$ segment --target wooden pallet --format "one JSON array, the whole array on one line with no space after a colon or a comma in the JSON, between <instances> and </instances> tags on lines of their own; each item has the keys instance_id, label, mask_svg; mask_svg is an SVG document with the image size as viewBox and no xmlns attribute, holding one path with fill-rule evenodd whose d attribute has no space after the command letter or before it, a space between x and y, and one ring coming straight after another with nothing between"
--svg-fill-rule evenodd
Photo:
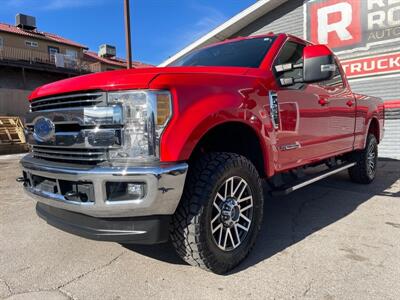
<instances>
[{"instance_id":1,"label":"wooden pallet","mask_svg":"<svg viewBox=\"0 0 400 300\"><path fill-rule=\"evenodd\" d=\"M13 144L25 144L26 142L24 132L24 128L22 122L19 117L0 116L0 145L4 145L4 144L8 145Z\"/></svg>"}]
</instances>

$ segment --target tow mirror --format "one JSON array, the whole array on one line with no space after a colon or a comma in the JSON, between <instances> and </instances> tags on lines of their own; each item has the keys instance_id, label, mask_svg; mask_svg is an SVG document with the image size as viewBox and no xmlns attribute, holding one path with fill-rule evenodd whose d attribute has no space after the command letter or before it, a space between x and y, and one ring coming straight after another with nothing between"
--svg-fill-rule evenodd
<instances>
[{"instance_id":1,"label":"tow mirror","mask_svg":"<svg viewBox=\"0 0 400 300\"><path fill-rule=\"evenodd\" d=\"M323 81L331 79L334 75L336 70L336 66L334 56L331 50L327 46L323 45L311 45L304 48L303 57L303 82L308 83Z\"/></svg>"}]
</instances>

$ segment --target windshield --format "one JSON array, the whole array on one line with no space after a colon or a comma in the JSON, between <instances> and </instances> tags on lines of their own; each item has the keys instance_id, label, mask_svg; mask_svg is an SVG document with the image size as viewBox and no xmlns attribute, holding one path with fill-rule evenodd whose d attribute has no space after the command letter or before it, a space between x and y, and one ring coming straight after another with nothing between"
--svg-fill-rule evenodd
<instances>
[{"instance_id":1,"label":"windshield","mask_svg":"<svg viewBox=\"0 0 400 300\"><path fill-rule=\"evenodd\" d=\"M220 66L243 67L258 68L266 54L269 50L276 37L264 37L262 38L257 38L247 39L221 44L200 49L190 53L170 65L171 66Z\"/></svg>"}]
</instances>

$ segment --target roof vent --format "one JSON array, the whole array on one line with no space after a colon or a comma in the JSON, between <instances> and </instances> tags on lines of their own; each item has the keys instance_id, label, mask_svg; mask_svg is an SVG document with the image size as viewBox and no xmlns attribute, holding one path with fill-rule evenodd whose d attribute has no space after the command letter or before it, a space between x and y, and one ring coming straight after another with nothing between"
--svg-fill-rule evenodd
<instances>
[{"instance_id":1,"label":"roof vent","mask_svg":"<svg viewBox=\"0 0 400 300\"><path fill-rule=\"evenodd\" d=\"M37 28L36 25L36 19L35 17L22 14L17 14L16 17L16 26L22 29L29 30L33 30Z\"/></svg>"},{"instance_id":2,"label":"roof vent","mask_svg":"<svg viewBox=\"0 0 400 300\"><path fill-rule=\"evenodd\" d=\"M115 57L116 55L116 47L111 45L105 44L104 44L100 46L99 49L98 55L101 57Z\"/></svg>"}]
</instances>

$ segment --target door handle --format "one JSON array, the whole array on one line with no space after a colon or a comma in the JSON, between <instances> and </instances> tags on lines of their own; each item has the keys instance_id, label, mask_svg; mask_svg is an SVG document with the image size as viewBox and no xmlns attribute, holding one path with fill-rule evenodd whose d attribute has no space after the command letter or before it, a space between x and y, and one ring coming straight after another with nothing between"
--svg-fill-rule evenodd
<instances>
[{"instance_id":1,"label":"door handle","mask_svg":"<svg viewBox=\"0 0 400 300\"><path fill-rule=\"evenodd\" d=\"M346 102L346 105L350 107L352 107L354 103L352 102L354 101L350 100Z\"/></svg>"},{"instance_id":2,"label":"door handle","mask_svg":"<svg viewBox=\"0 0 400 300\"><path fill-rule=\"evenodd\" d=\"M319 99L318 103L322 106L324 106L328 104L329 104L329 100L322 98L320 99Z\"/></svg>"}]
</instances>

